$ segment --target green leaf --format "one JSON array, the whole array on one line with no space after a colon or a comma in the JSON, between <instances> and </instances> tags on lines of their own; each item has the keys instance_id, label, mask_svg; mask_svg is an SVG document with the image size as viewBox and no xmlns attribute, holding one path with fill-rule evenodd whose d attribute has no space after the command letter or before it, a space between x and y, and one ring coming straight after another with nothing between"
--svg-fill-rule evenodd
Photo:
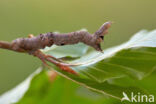
<instances>
[{"instance_id":1,"label":"green leaf","mask_svg":"<svg viewBox=\"0 0 156 104\"><path fill-rule=\"evenodd\" d=\"M57 45L55 45L51 47L47 47L43 50L41 51L45 53L45 54L49 54L56 57L56 58L69 57L73 57L74 58L79 57L86 53L88 49L88 46L85 45L81 43L73 45L55 46Z\"/></svg>"},{"instance_id":2,"label":"green leaf","mask_svg":"<svg viewBox=\"0 0 156 104\"><path fill-rule=\"evenodd\" d=\"M76 84L71 81L61 77L57 77L53 82L50 81L48 75L47 77L47 72L43 71L41 73L37 75L32 79L31 84L28 90L25 94L22 99L21 98L17 104L49 104L53 103L58 104L102 104L106 102L108 100L104 98L104 97L99 94L92 92L87 89ZM110 101L113 102L115 101Z\"/></svg>"},{"instance_id":3,"label":"green leaf","mask_svg":"<svg viewBox=\"0 0 156 104\"><path fill-rule=\"evenodd\" d=\"M21 104L50 104L54 102L56 103L54 104L102 104L104 103L111 104L115 102L120 102L113 99L105 99L104 96L101 95L94 92L89 91L88 89L81 86L71 81L59 76L53 81L51 81L49 76L48 75L46 70L42 70L42 68L39 68L37 71L32 74L24 81L16 87L13 89L7 92L0 97L0 104L14 104L12 103Z\"/></svg>"},{"instance_id":4,"label":"green leaf","mask_svg":"<svg viewBox=\"0 0 156 104\"><path fill-rule=\"evenodd\" d=\"M87 88L80 86L71 81L64 78L58 76L53 82L50 81L46 70L42 70L40 67L37 71L30 76L23 82L15 88L12 90L6 93L2 96L0 98L0 103L3 104L10 104L14 103L19 104L50 104L54 102L57 104L106 104L126 104L119 101L114 99L109 98L109 99L104 96L101 95L94 92L89 91ZM129 104L129 102L125 103L128 104ZM154 88L154 87L155 86L151 87ZM128 80L130 79L125 79Z\"/></svg>"},{"instance_id":5,"label":"green leaf","mask_svg":"<svg viewBox=\"0 0 156 104\"><path fill-rule=\"evenodd\" d=\"M93 52L88 53L77 59L70 62L71 63L76 66L71 68L80 73L80 76L78 77L75 76L60 70L55 65L51 65L51 69L55 69L57 71L63 76L73 81L90 89L98 92L103 94L117 99L121 99L123 97L122 92L125 91L123 92L129 91L126 93L135 92L141 92L146 93L145 91L140 89L140 88L133 86L129 86L125 87L119 86L111 83L110 84L108 80L118 78L130 77L132 79L137 80L141 80L145 77L149 75L156 69L156 30L152 31L153 32L148 32L144 30L140 32L135 35L127 42L118 46L108 49L104 50L104 53L100 53L95 51Z\"/></svg>"},{"instance_id":6,"label":"green leaf","mask_svg":"<svg viewBox=\"0 0 156 104\"><path fill-rule=\"evenodd\" d=\"M0 96L0 104L14 104L12 103L21 104L50 104L54 102L56 103L54 104L105 104L103 103L111 104L117 102L119 103L119 101L112 99L105 98L105 97L101 95L91 91L84 87L80 86L77 84L69 80L59 76L58 75L54 81L50 81L50 79L48 75L46 70L42 70L42 68L39 68L24 81L16 87Z\"/></svg>"}]
</instances>

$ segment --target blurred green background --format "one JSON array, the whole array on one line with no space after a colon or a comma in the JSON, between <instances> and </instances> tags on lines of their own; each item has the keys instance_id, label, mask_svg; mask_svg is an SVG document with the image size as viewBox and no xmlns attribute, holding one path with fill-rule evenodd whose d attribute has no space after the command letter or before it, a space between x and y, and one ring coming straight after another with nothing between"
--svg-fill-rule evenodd
<instances>
[{"instance_id":1,"label":"blurred green background","mask_svg":"<svg viewBox=\"0 0 156 104\"><path fill-rule=\"evenodd\" d=\"M103 44L103 48L107 48L111 46L117 45L127 40L135 33L143 29L151 30L156 28L156 11L155 13L156 7L156 0L0 0L0 40L10 41L19 37L27 37L27 35L31 33L36 35L42 33L55 31L64 32L69 32L81 29L82 28L87 28L89 32L95 32L104 22L109 21L113 21L114 23L105 39L105 43ZM22 81L31 73L41 65L41 63L38 59L28 55L9 51L0 49L0 94L10 89Z\"/></svg>"}]
</instances>

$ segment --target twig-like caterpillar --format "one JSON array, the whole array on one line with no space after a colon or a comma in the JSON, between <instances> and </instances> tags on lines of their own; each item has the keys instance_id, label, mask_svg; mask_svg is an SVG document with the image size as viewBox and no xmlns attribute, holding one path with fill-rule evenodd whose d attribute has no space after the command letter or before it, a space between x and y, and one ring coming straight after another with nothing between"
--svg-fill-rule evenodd
<instances>
[{"instance_id":1,"label":"twig-like caterpillar","mask_svg":"<svg viewBox=\"0 0 156 104\"><path fill-rule=\"evenodd\" d=\"M39 49L43 49L47 46L49 47L53 45L54 44L59 46L72 44L76 44L80 42L81 42L92 47L98 51L102 51L100 44L103 40L104 39L104 35L108 32L108 28L110 27L112 23L110 22L106 22L93 34L91 34L86 31L79 31L68 33L56 33L48 32L50 33L41 34L35 37L34 36L30 36L27 38L18 38L9 43L10 42L0 41L0 48L12 50L18 52L23 52L28 53L37 57L41 59L44 64L47 65L46 61L48 61L55 64L56 65L61 68L61 69L71 73L76 74L76 72L71 69L68 64L66 64L57 59L52 56L46 55L42 53Z\"/></svg>"}]
</instances>

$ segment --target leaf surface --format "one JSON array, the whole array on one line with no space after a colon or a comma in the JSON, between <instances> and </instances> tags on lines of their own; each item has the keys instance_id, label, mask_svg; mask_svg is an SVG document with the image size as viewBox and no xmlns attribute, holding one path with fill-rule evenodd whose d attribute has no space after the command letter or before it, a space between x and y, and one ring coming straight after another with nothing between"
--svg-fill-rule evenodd
<instances>
[{"instance_id":1,"label":"leaf surface","mask_svg":"<svg viewBox=\"0 0 156 104\"><path fill-rule=\"evenodd\" d=\"M115 85L109 82L108 80L112 79L128 77L134 80L141 80L145 77L151 74L156 68L156 30L149 32L143 30L134 35L130 40L118 46L104 50L104 53L97 52L95 51L88 53L77 59L70 61L73 65L77 65L71 68L80 73L79 77L74 76L63 71L62 71L55 66L51 64L51 69L53 69L57 71L63 76L73 81L90 89L101 93L117 99L121 99L123 95L122 94L123 91L129 93L133 91L134 92L142 92L146 93L144 91L137 87L137 88L133 86L123 87Z\"/></svg>"}]
</instances>

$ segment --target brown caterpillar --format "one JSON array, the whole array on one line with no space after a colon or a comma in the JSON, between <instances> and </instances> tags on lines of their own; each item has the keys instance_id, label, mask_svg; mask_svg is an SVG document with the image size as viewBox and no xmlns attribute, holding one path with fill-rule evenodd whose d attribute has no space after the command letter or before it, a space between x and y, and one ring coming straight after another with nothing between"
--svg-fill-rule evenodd
<instances>
[{"instance_id":1,"label":"brown caterpillar","mask_svg":"<svg viewBox=\"0 0 156 104\"><path fill-rule=\"evenodd\" d=\"M76 72L71 69L69 64L66 64L55 58L55 57L43 54L39 49L43 49L47 46L49 47L53 45L54 44L59 46L66 45L76 44L80 42L81 42L94 48L95 50L103 52L102 51L100 43L104 40L104 36L107 32L108 34L108 29L111 25L113 23L109 22L107 22L103 24L94 34L90 34L89 32L85 31L79 31L68 33L56 33L48 32L50 33L41 34L35 37L31 35L27 38L18 38L9 43L10 42L0 41L0 48L12 50L18 52L23 52L31 54L41 59L44 64L47 65L46 61L48 61L56 65L61 68L61 69L74 74L78 74Z\"/></svg>"}]
</instances>

